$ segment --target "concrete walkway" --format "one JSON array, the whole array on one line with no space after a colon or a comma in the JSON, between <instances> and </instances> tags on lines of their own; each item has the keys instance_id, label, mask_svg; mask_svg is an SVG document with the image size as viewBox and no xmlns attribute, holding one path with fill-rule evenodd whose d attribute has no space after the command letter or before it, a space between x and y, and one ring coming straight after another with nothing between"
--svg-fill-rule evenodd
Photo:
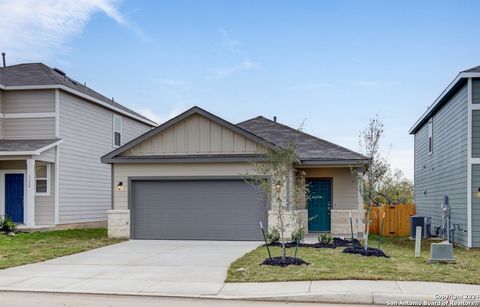
<instances>
[{"instance_id":1,"label":"concrete walkway","mask_svg":"<svg viewBox=\"0 0 480 307\"><path fill-rule=\"evenodd\" d=\"M307 302L385 304L394 301L409 301L443 299L435 296L444 294L459 295L463 294L480 295L480 285L471 285L417 282L375 281L316 281L261 283L243 283L225 284L224 281L229 264L237 258L261 244L257 242L181 241L138 241L134 240L36 264L21 266L0 271L0 291L14 291L134 295L203 298Z\"/></svg>"}]
</instances>

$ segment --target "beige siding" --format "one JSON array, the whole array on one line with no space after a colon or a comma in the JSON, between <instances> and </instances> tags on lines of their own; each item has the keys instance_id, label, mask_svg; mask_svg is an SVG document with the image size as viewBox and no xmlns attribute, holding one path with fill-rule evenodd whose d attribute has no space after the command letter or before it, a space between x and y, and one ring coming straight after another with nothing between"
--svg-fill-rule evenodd
<instances>
[{"instance_id":1,"label":"beige siding","mask_svg":"<svg viewBox=\"0 0 480 307\"><path fill-rule=\"evenodd\" d=\"M50 188L50 196L35 196L35 224L40 226L43 225L54 225L55 221L55 192L56 194L55 187L55 164L51 164L51 175L49 184Z\"/></svg>"},{"instance_id":2,"label":"beige siding","mask_svg":"<svg viewBox=\"0 0 480 307\"><path fill-rule=\"evenodd\" d=\"M59 224L101 221L107 220L106 210L111 209L111 166L100 162L100 157L113 150L113 112L109 110L61 91L60 96L60 137L64 142L60 145L59 178ZM141 133L150 129L148 125L140 125L122 116L122 139L124 143Z\"/></svg>"},{"instance_id":3,"label":"beige siding","mask_svg":"<svg viewBox=\"0 0 480 307\"><path fill-rule=\"evenodd\" d=\"M307 178L332 178L332 210L349 209L355 210L363 208L359 196L359 191L357 177L348 167L340 167L336 168L313 168L303 169L306 173Z\"/></svg>"},{"instance_id":4,"label":"beige siding","mask_svg":"<svg viewBox=\"0 0 480 307\"><path fill-rule=\"evenodd\" d=\"M114 185L116 186L119 182L123 182L123 190L121 191L114 190L114 209L128 209L128 177L143 177L147 176L162 177L171 177L214 176L242 176L248 171L252 171L251 166L247 163L228 163L223 164L219 163L211 164L206 163L204 164L114 164Z\"/></svg>"},{"instance_id":5,"label":"beige siding","mask_svg":"<svg viewBox=\"0 0 480 307\"><path fill-rule=\"evenodd\" d=\"M32 113L51 112L55 112L55 90L17 90L15 91L4 91L3 108L3 113Z\"/></svg>"},{"instance_id":6,"label":"beige siding","mask_svg":"<svg viewBox=\"0 0 480 307\"><path fill-rule=\"evenodd\" d=\"M146 155L191 154L255 154L264 152L264 147L229 129L221 126L210 120L197 114L195 114L137 145L125 153L126 156Z\"/></svg>"},{"instance_id":7,"label":"beige siding","mask_svg":"<svg viewBox=\"0 0 480 307\"><path fill-rule=\"evenodd\" d=\"M10 118L3 120L4 126L4 139L50 139L55 138L55 118L27 118L17 119Z\"/></svg>"}]
</instances>

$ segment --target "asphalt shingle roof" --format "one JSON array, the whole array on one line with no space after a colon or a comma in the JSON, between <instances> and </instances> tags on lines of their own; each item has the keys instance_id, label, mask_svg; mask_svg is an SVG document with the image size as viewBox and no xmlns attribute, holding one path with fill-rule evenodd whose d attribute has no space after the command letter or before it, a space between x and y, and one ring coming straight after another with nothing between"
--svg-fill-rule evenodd
<instances>
[{"instance_id":1,"label":"asphalt shingle roof","mask_svg":"<svg viewBox=\"0 0 480 307\"><path fill-rule=\"evenodd\" d=\"M268 119L261 116L242 122L236 125L280 147L288 146L289 144L296 143L297 154L300 160L305 161L305 160L326 161L359 160L367 160L365 156L348 149L290 127Z\"/></svg>"},{"instance_id":2,"label":"asphalt shingle roof","mask_svg":"<svg viewBox=\"0 0 480 307\"><path fill-rule=\"evenodd\" d=\"M151 120L132 110L110 99L88 87L72 79L68 75L64 76L48 66L42 63L27 63L22 64L0 67L0 84L7 86L47 85L62 85L90 96L115 107L149 121Z\"/></svg>"},{"instance_id":3,"label":"asphalt shingle roof","mask_svg":"<svg viewBox=\"0 0 480 307\"><path fill-rule=\"evenodd\" d=\"M0 140L0 152L17 152L15 151L27 152L34 151L56 142L60 139L39 139L37 140Z\"/></svg>"},{"instance_id":4,"label":"asphalt shingle roof","mask_svg":"<svg viewBox=\"0 0 480 307\"><path fill-rule=\"evenodd\" d=\"M476 66L476 67L471 68L464 71L462 72L480 72L480 66Z\"/></svg>"}]
</instances>

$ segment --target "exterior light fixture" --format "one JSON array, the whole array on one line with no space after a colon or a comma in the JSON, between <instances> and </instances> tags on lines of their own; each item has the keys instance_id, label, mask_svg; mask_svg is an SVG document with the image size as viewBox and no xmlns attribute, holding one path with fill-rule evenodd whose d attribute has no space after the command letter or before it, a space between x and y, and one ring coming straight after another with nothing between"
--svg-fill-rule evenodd
<instances>
[{"instance_id":1,"label":"exterior light fixture","mask_svg":"<svg viewBox=\"0 0 480 307\"><path fill-rule=\"evenodd\" d=\"M480 192L480 187L478 187L477 191Z\"/></svg>"},{"instance_id":2,"label":"exterior light fixture","mask_svg":"<svg viewBox=\"0 0 480 307\"><path fill-rule=\"evenodd\" d=\"M117 185L117 191L123 191L123 182L120 181Z\"/></svg>"},{"instance_id":3,"label":"exterior light fixture","mask_svg":"<svg viewBox=\"0 0 480 307\"><path fill-rule=\"evenodd\" d=\"M282 187L280 181L278 181L277 183L276 181L275 188L276 192L279 193L280 193Z\"/></svg>"}]
</instances>

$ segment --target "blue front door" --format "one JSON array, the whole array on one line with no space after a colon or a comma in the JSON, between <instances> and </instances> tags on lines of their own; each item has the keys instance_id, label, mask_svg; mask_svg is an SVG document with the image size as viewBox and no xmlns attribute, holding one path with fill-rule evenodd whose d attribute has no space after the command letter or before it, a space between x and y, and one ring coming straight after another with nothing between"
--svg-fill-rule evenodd
<instances>
[{"instance_id":1,"label":"blue front door","mask_svg":"<svg viewBox=\"0 0 480 307\"><path fill-rule=\"evenodd\" d=\"M308 224L308 230L311 232L329 232L331 228L330 208L331 206L331 180L325 179L308 179L309 194L310 196L308 202L308 215L309 219Z\"/></svg>"},{"instance_id":2,"label":"blue front door","mask_svg":"<svg viewBox=\"0 0 480 307\"><path fill-rule=\"evenodd\" d=\"M24 174L5 174L5 215L12 219L16 223L24 223Z\"/></svg>"}]
</instances>

